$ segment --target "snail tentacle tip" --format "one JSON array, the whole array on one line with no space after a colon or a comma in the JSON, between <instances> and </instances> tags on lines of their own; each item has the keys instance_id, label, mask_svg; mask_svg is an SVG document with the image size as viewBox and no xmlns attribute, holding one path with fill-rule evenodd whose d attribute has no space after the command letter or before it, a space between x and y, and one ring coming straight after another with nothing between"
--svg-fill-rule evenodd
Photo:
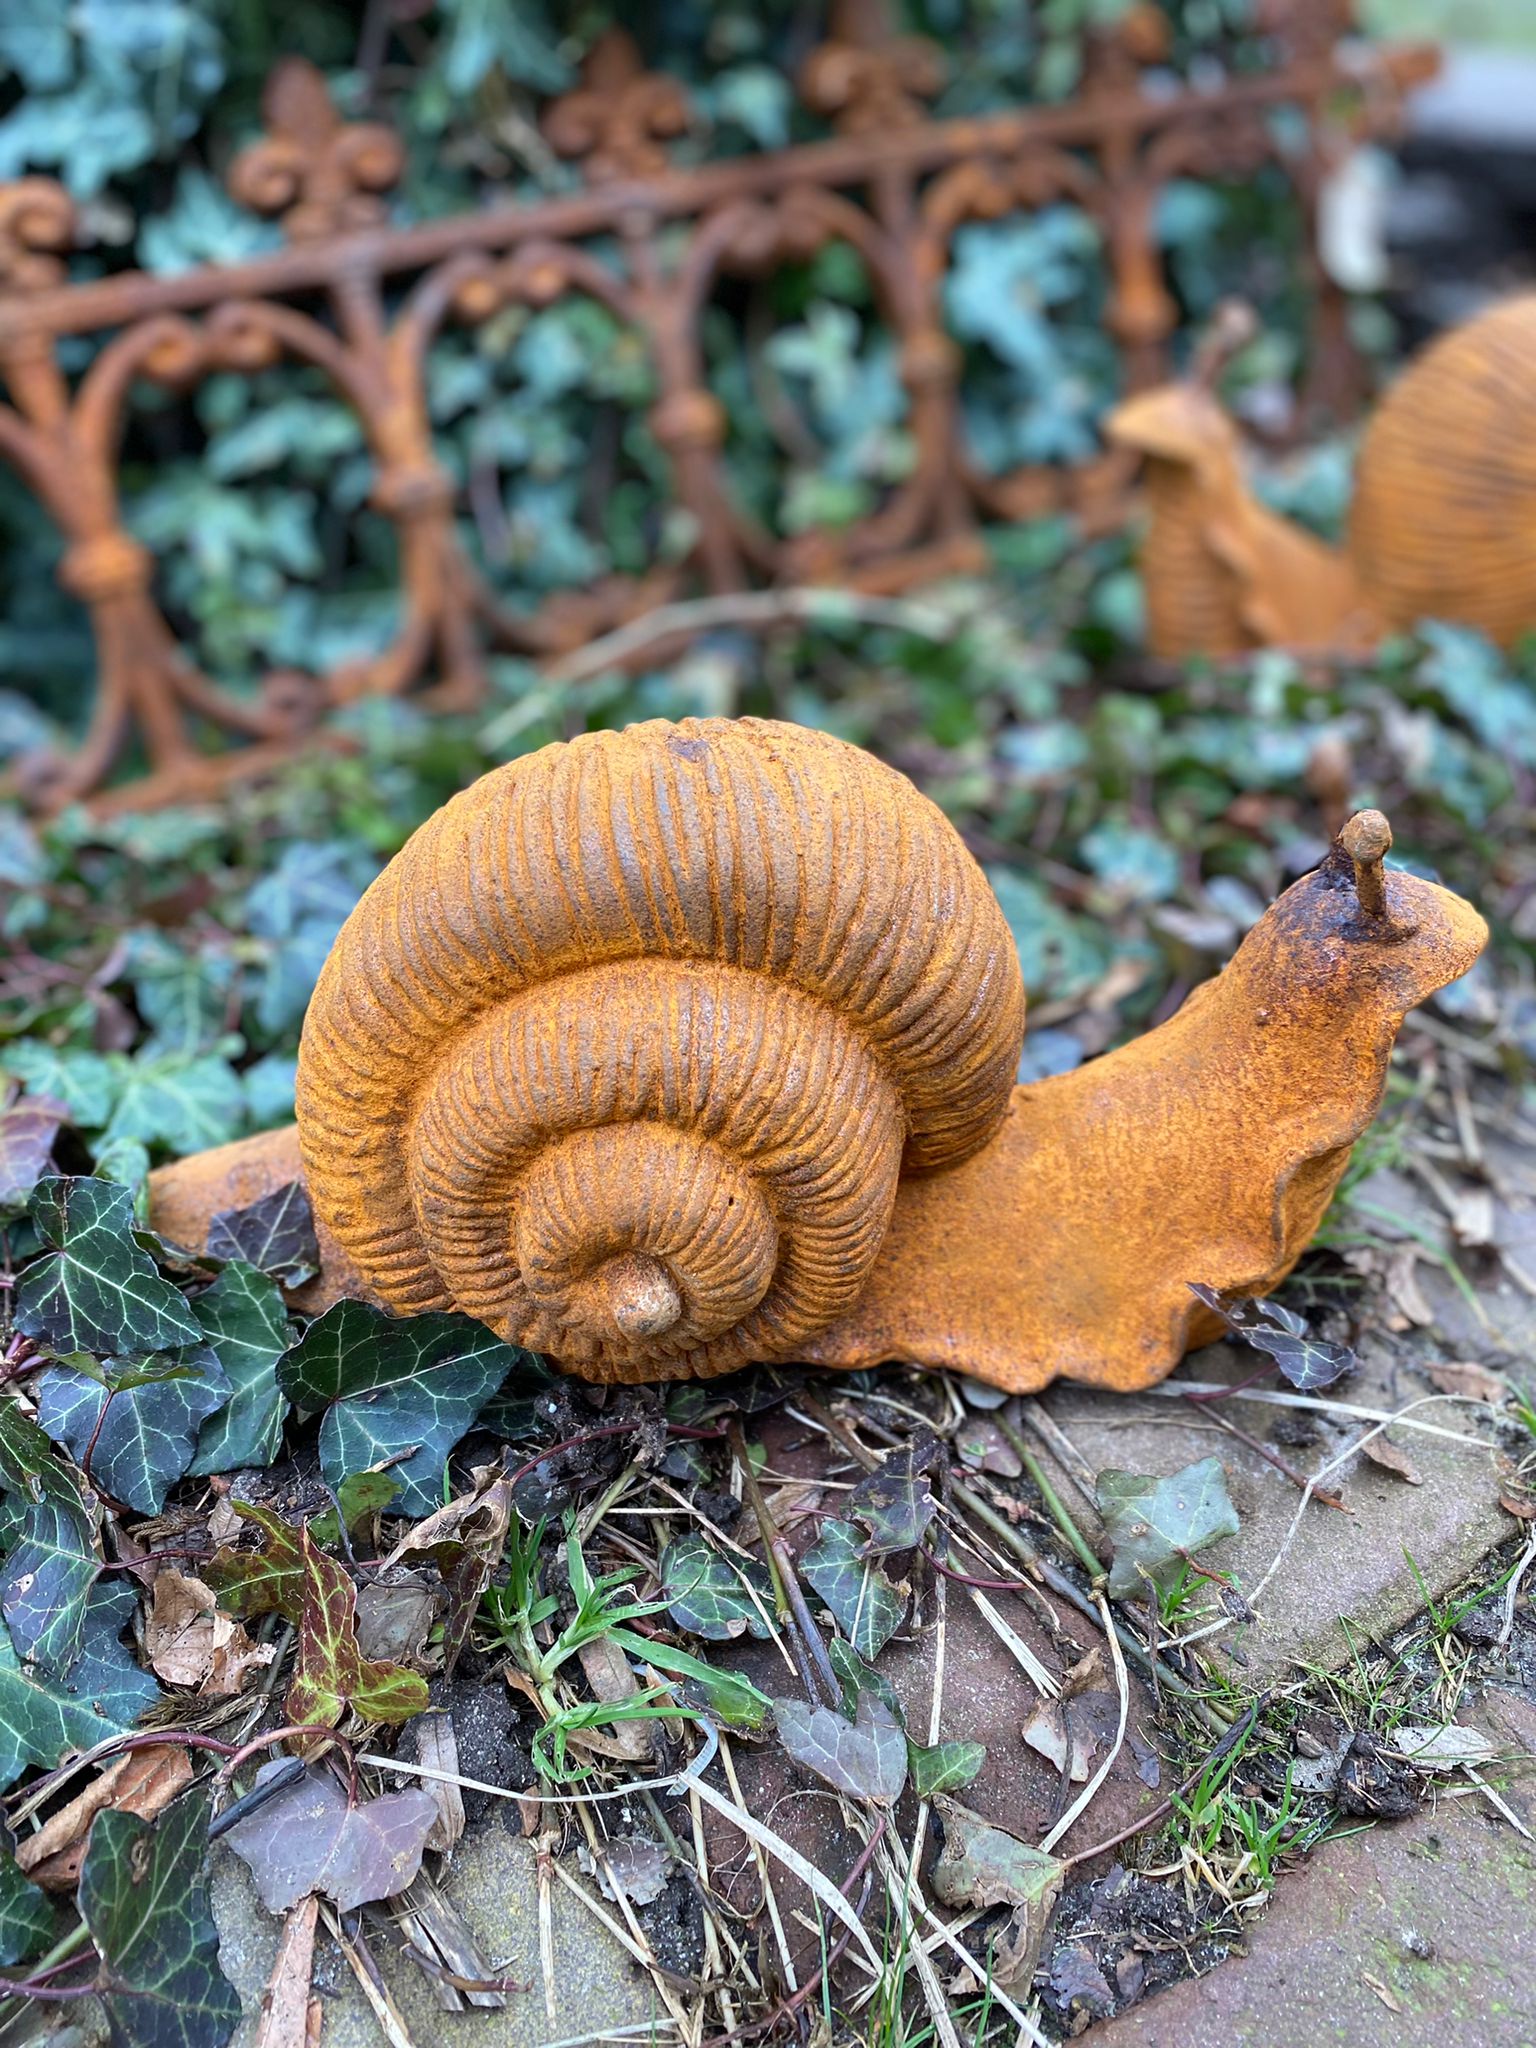
<instances>
[{"instance_id":1,"label":"snail tentacle tip","mask_svg":"<svg viewBox=\"0 0 1536 2048\"><path fill-rule=\"evenodd\" d=\"M1393 843L1391 826L1384 813L1374 807L1355 812L1339 830L1338 843L1353 865L1357 893L1362 913L1373 920L1388 917L1383 860Z\"/></svg>"},{"instance_id":2,"label":"snail tentacle tip","mask_svg":"<svg viewBox=\"0 0 1536 2048\"><path fill-rule=\"evenodd\" d=\"M1339 833L1340 842L1354 862L1379 863L1393 843L1392 829L1384 813L1374 807L1355 812L1345 823Z\"/></svg>"},{"instance_id":3,"label":"snail tentacle tip","mask_svg":"<svg viewBox=\"0 0 1536 2048\"><path fill-rule=\"evenodd\" d=\"M613 1323L623 1337L633 1342L661 1337L674 1327L682 1316L683 1302L677 1286L664 1263L645 1253L633 1252L612 1261L603 1272L603 1286Z\"/></svg>"}]
</instances>

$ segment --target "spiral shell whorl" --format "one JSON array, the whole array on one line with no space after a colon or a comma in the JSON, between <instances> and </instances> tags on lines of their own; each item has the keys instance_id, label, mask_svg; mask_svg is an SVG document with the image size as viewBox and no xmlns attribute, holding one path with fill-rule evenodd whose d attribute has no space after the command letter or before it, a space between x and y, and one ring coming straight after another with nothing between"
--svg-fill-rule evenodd
<instances>
[{"instance_id":1,"label":"spiral shell whorl","mask_svg":"<svg viewBox=\"0 0 1536 2048\"><path fill-rule=\"evenodd\" d=\"M956 1164L984 1145L1005 1114L1022 1031L1023 992L1007 927L974 864L945 819L894 772L829 736L764 721L654 722L549 748L485 777L426 823L369 891L338 940L306 1019L299 1085L301 1142L314 1206L385 1302L404 1312L454 1306L599 1378L705 1374L788 1353L857 1298L888 1224L898 1174Z\"/></svg>"},{"instance_id":2,"label":"spiral shell whorl","mask_svg":"<svg viewBox=\"0 0 1536 2048\"><path fill-rule=\"evenodd\" d=\"M1475 626L1497 642L1508 645L1536 621L1536 292L1506 300L1432 344L1399 378L1380 405L1362 442L1350 526L1350 552L1360 579L1389 627L1405 627L1431 616Z\"/></svg>"}]
</instances>

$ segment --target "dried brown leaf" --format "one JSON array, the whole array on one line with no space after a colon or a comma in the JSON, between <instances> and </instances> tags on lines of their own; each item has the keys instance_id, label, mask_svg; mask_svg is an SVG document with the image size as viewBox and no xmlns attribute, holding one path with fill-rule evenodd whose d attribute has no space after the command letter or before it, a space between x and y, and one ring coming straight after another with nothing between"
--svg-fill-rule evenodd
<instances>
[{"instance_id":1,"label":"dried brown leaf","mask_svg":"<svg viewBox=\"0 0 1536 2048\"><path fill-rule=\"evenodd\" d=\"M168 1683L217 1697L238 1694L249 1670L271 1662L273 1647L254 1644L243 1625L218 1610L214 1591L198 1579L166 1567L157 1572L145 1629L145 1651L155 1672Z\"/></svg>"},{"instance_id":2,"label":"dried brown leaf","mask_svg":"<svg viewBox=\"0 0 1536 2048\"><path fill-rule=\"evenodd\" d=\"M312 2030L311 2009L318 2003L311 1997L314 1941L319 1904L318 1897L312 1894L289 1910L263 2001L253 2048L308 2048Z\"/></svg>"},{"instance_id":3,"label":"dried brown leaf","mask_svg":"<svg viewBox=\"0 0 1536 2048\"><path fill-rule=\"evenodd\" d=\"M1374 1436L1361 1445L1363 1453L1369 1462L1410 1484L1417 1486L1423 1483L1422 1475L1403 1451L1384 1436Z\"/></svg>"},{"instance_id":4,"label":"dried brown leaf","mask_svg":"<svg viewBox=\"0 0 1536 2048\"><path fill-rule=\"evenodd\" d=\"M623 1651L609 1638L601 1637L579 1646L577 1657L594 1697L599 1701L613 1703L629 1699L640 1693L639 1683ZM643 1761L653 1754L654 1723L643 1720L613 1722L606 1731L615 1746L615 1753L626 1760Z\"/></svg>"},{"instance_id":5,"label":"dried brown leaf","mask_svg":"<svg viewBox=\"0 0 1536 2048\"><path fill-rule=\"evenodd\" d=\"M1426 1369L1429 1378L1438 1391L1498 1405L1506 1399L1510 1389L1503 1377L1478 1363L1468 1361L1429 1365Z\"/></svg>"},{"instance_id":6,"label":"dried brown leaf","mask_svg":"<svg viewBox=\"0 0 1536 2048\"><path fill-rule=\"evenodd\" d=\"M75 1798L51 1816L37 1832L16 1844L15 1861L32 1881L48 1891L72 1892L78 1880L91 1824L99 1812L110 1807L152 1821L192 1779L191 1759L185 1748L169 1743L136 1750L111 1764Z\"/></svg>"}]
</instances>

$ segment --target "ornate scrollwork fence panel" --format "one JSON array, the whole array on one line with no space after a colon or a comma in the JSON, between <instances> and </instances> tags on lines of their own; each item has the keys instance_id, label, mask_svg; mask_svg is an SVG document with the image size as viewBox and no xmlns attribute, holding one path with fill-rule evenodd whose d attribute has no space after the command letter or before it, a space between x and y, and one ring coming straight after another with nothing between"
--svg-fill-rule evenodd
<instances>
[{"instance_id":1,"label":"ornate scrollwork fence panel","mask_svg":"<svg viewBox=\"0 0 1536 2048\"><path fill-rule=\"evenodd\" d=\"M537 657L562 653L691 586L718 593L781 582L836 581L885 592L983 562L979 521L1066 509L1100 525L1118 515L1128 479L1119 456L986 476L966 448L959 406L960 351L944 325L942 298L953 238L965 224L1070 199L1099 224L1110 281L1106 319L1132 389L1165 375L1177 308L1164 274L1153 220L1160 191L1176 176L1236 177L1272 161L1287 170L1310 214L1330 165L1347 149L1394 126L1406 91L1434 69L1426 49L1350 46L1339 0L1281 0L1273 30L1284 59L1271 71L1193 90L1165 73L1163 17L1141 6L1093 43L1079 95L1069 103L946 121L928 114L943 68L933 45L884 33L868 4L833 7L831 36L802 70L802 99L831 129L824 140L757 156L678 167L668 151L693 118L678 81L647 72L622 31L593 48L581 86L546 110L547 140L580 167L581 185L565 194L418 225L390 226L384 199L403 166L399 140L382 124L342 122L318 73L299 59L278 66L263 101L267 131L231 168L233 196L283 224L283 248L230 266L68 281L73 212L63 188L35 177L0 190L0 455L18 471L65 537L60 579L89 610L100 670L90 727L72 756L28 764L19 781L33 801L155 802L194 795L287 752L340 702L423 689L441 706L473 707L483 691L483 649L498 643ZM251 375L285 359L317 367L359 419L374 463L373 503L398 532L403 611L391 645L323 675L276 671L250 699L220 688L180 648L153 595L154 561L123 525L116 472L123 411L135 379L181 389L218 370ZM510 304L541 306L585 292L644 337L656 386L649 422L697 536L686 560L514 610L496 599L456 531L456 489L434 447L424 387L427 352L445 322L485 323ZM700 318L718 279L805 259L833 240L857 251L896 343L916 457L911 473L866 517L840 530L777 539L736 500L722 455L727 420L705 377ZM1348 376L1341 298L1317 273L1313 376L1334 389ZM59 364L59 342L76 335L109 337L73 386ZM114 769L132 754L146 772L101 798Z\"/></svg>"}]
</instances>

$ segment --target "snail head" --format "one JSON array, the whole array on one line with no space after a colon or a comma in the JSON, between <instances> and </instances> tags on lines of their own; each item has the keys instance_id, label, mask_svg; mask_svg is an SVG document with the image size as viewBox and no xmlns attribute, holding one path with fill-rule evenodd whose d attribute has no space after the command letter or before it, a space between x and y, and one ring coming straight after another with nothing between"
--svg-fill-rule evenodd
<instances>
[{"instance_id":1,"label":"snail head","mask_svg":"<svg viewBox=\"0 0 1536 2048\"><path fill-rule=\"evenodd\" d=\"M1285 1022L1339 1034L1361 1017L1394 1033L1407 1011L1467 972L1483 950L1488 934L1484 919L1463 899L1431 881L1384 865L1392 840L1391 827L1382 812L1366 808L1347 819L1321 866L1289 888L1249 935L1217 987L1229 977L1248 990L1270 1024Z\"/></svg>"}]
</instances>

